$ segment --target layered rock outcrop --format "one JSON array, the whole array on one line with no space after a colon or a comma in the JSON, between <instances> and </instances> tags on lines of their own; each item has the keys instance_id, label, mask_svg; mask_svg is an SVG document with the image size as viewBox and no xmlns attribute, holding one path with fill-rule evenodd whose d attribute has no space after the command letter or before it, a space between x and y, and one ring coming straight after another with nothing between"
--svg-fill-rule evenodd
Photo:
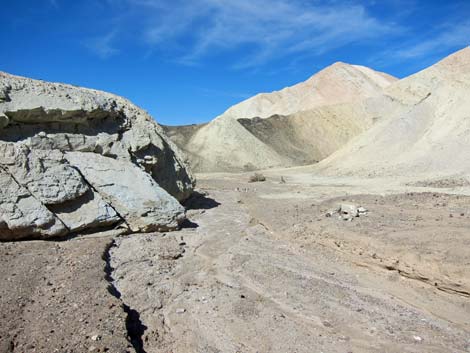
<instances>
[{"instance_id":1,"label":"layered rock outcrop","mask_svg":"<svg viewBox=\"0 0 470 353\"><path fill-rule=\"evenodd\" d=\"M194 185L194 179L176 146L168 140L160 126L145 112L127 100L108 93L63 84L51 83L0 73L0 239L45 238L60 236L79 231L92 231L101 227L117 226L124 227L131 231L149 231L175 229L184 218L184 208L178 203L191 195Z\"/></svg>"}]
</instances>

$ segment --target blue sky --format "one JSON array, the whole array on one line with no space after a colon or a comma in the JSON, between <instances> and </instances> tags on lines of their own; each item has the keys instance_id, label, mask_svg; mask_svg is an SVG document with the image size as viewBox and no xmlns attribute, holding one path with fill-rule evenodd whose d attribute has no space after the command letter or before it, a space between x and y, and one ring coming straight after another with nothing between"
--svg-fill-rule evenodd
<instances>
[{"instance_id":1,"label":"blue sky","mask_svg":"<svg viewBox=\"0 0 470 353\"><path fill-rule=\"evenodd\" d=\"M209 121L232 105L259 92L276 90L304 80L322 68L336 61L365 65L401 77L414 73L470 43L470 0L457 1L371 0L357 1L255 0L5 0L0 0L1 32L0 71L51 81L58 81L109 91L126 97L151 113L159 123L174 125Z\"/></svg>"}]
</instances>

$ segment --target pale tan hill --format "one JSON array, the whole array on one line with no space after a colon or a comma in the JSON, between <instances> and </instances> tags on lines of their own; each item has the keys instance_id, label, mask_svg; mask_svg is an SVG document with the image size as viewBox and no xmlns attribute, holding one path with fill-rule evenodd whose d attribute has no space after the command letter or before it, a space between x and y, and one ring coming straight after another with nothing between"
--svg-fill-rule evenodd
<instances>
[{"instance_id":1,"label":"pale tan hill","mask_svg":"<svg viewBox=\"0 0 470 353\"><path fill-rule=\"evenodd\" d=\"M368 131L318 165L322 169L334 173L348 173L370 175L398 175L425 174L432 178L442 175L469 173L470 169L470 89L470 48L467 47L432 66L414 75L393 84L385 90L385 96L377 99L379 105L381 100L392 100L393 109L384 110L382 119Z\"/></svg>"},{"instance_id":2,"label":"pale tan hill","mask_svg":"<svg viewBox=\"0 0 470 353\"><path fill-rule=\"evenodd\" d=\"M375 95L397 79L382 72L377 72L367 67L337 62L314 75L304 82L270 93L261 93L230 108L219 118L229 116L235 119L256 117L267 118L275 114L288 115L322 106L350 102Z\"/></svg>"},{"instance_id":3,"label":"pale tan hill","mask_svg":"<svg viewBox=\"0 0 470 353\"><path fill-rule=\"evenodd\" d=\"M262 169L285 165L291 165L289 159L280 155L270 146L264 143L253 135L236 120L229 118L217 119L196 131L183 148L187 153L190 165L197 171L202 172L228 171L233 172L244 170L249 170Z\"/></svg>"},{"instance_id":4,"label":"pale tan hill","mask_svg":"<svg viewBox=\"0 0 470 353\"><path fill-rule=\"evenodd\" d=\"M209 123L201 126L165 127L171 139L185 151L194 170L201 172L252 170L308 164L316 162L331 154L355 136L371 126L375 114L364 102L367 97L378 95L396 79L386 74L361 66L336 63L319 72L306 81L279 91L257 95L230 108L226 112Z\"/></svg>"}]
</instances>

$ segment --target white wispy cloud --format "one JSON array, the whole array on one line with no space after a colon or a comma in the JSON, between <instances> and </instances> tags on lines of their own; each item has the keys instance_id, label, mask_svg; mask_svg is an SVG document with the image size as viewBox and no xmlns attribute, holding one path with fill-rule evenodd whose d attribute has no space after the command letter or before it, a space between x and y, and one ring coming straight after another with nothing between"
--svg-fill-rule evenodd
<instances>
[{"instance_id":1,"label":"white wispy cloud","mask_svg":"<svg viewBox=\"0 0 470 353\"><path fill-rule=\"evenodd\" d=\"M322 53L357 41L374 39L400 30L396 24L381 21L371 15L363 5L356 3L324 2L297 0L184 0L107 0L108 6L120 6L120 13L127 13L129 18L127 23L132 23L134 35L147 46L171 53L175 60L186 64L197 63L205 57L222 52L228 52L242 48L244 54L231 64L239 68L252 67L283 56L307 53L313 55ZM112 41L104 39L104 53L110 51Z\"/></svg>"},{"instance_id":2,"label":"white wispy cloud","mask_svg":"<svg viewBox=\"0 0 470 353\"><path fill-rule=\"evenodd\" d=\"M430 55L432 53L446 52L450 49L470 45L470 20L445 25L441 27L438 33L429 35L428 38L422 40L416 43L409 44L396 50L395 55L397 58L408 59L416 58Z\"/></svg>"},{"instance_id":3,"label":"white wispy cloud","mask_svg":"<svg viewBox=\"0 0 470 353\"><path fill-rule=\"evenodd\" d=\"M380 51L369 57L368 64L376 67L385 69L390 66L395 65L402 65L406 62L410 73L423 68L433 63L452 52L461 49L466 46L470 45L470 20L455 19L453 22L447 22L443 24L439 24L425 32L411 33L401 41L392 44L386 49Z\"/></svg>"},{"instance_id":4,"label":"white wispy cloud","mask_svg":"<svg viewBox=\"0 0 470 353\"><path fill-rule=\"evenodd\" d=\"M113 31L100 36L98 36L87 40L84 44L88 49L102 59L106 59L118 53L119 53L119 49L115 45L115 40L117 32Z\"/></svg>"}]
</instances>

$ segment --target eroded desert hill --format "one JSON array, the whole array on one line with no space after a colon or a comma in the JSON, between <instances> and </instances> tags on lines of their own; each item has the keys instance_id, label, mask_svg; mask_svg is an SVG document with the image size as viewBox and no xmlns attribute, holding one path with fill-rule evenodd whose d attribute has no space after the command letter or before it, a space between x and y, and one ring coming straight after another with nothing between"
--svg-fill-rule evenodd
<instances>
[{"instance_id":1,"label":"eroded desert hill","mask_svg":"<svg viewBox=\"0 0 470 353\"><path fill-rule=\"evenodd\" d=\"M328 67L313 76L306 81L276 92L259 94L230 108L223 114L207 124L178 127L164 127L171 139L187 153L193 169L206 172L223 171L235 171L282 167L314 163L326 157L341 147L353 137L372 126L375 110L363 102L368 98L378 95L396 79L391 76L357 65L351 65L339 62Z\"/></svg>"},{"instance_id":2,"label":"eroded desert hill","mask_svg":"<svg viewBox=\"0 0 470 353\"><path fill-rule=\"evenodd\" d=\"M321 170L335 174L376 175L404 175L419 174L431 176L462 174L468 174L470 170L470 101L470 48L466 47L428 68L393 84L386 88L382 97L377 97L374 103L378 106L388 105L388 109L382 109L381 120L369 130L351 142L346 146L325 160L318 166Z\"/></svg>"}]
</instances>

